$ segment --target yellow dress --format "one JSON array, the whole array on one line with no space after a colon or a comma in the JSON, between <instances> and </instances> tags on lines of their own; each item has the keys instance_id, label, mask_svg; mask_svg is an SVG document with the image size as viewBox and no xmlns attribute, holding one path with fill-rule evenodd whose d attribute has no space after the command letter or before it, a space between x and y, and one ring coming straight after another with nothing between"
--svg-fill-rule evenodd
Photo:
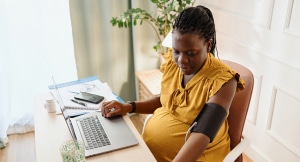
<instances>
[{"instance_id":1,"label":"yellow dress","mask_svg":"<svg viewBox=\"0 0 300 162\"><path fill-rule=\"evenodd\" d=\"M162 104L161 108L156 109L146 126L143 138L146 143L158 162L168 161L172 161L183 145L185 141L185 136L187 131L196 117L210 97L217 93L224 83L234 77L237 79L238 83L237 90L242 90L244 87L244 83L240 78L238 74L227 66L215 58L212 54L208 54L208 57L204 65L200 71L187 83L185 89L181 85L183 75L173 60L171 55L165 57L165 62L161 68L163 72L161 95L160 99ZM230 152L230 139L228 133L228 124L226 120L220 129L215 138L208 146L202 155L197 161L212 161L214 162L223 161L224 157Z\"/></svg>"}]
</instances>

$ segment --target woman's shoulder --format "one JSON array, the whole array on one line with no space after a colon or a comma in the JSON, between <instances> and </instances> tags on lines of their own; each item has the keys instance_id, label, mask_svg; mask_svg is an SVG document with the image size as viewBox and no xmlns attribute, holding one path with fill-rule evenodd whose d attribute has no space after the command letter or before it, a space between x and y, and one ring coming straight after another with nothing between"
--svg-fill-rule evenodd
<instances>
[{"instance_id":1,"label":"woman's shoulder","mask_svg":"<svg viewBox=\"0 0 300 162\"><path fill-rule=\"evenodd\" d=\"M244 82L240 76L237 72L227 65L221 60L216 58L212 55L211 56L209 62L209 66L206 71L205 74L208 79L212 80L213 86L217 91L222 85L230 80L230 79L235 78L236 78L237 82L238 85L237 90L242 90L244 87Z\"/></svg>"},{"instance_id":2,"label":"woman's shoulder","mask_svg":"<svg viewBox=\"0 0 300 162\"><path fill-rule=\"evenodd\" d=\"M160 68L161 72L165 72L166 68L167 70L166 66L167 67L174 63L172 60L172 50L173 49L169 48L167 53L163 54L162 57L163 61L161 65L160 64Z\"/></svg>"}]
</instances>

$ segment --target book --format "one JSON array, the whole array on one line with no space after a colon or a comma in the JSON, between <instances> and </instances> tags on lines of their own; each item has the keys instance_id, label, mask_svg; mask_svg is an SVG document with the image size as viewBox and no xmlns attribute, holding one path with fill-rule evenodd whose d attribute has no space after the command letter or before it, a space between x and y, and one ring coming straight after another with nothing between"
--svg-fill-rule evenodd
<instances>
[{"instance_id":1,"label":"book","mask_svg":"<svg viewBox=\"0 0 300 162\"><path fill-rule=\"evenodd\" d=\"M101 109L101 106L103 102L113 100L118 100L123 101L118 96L114 94L110 88L106 83L102 83L96 76L92 76L90 77L81 79L64 83L56 84L57 87L62 100L62 105L67 109L89 110L97 110ZM87 92L93 94L99 95L104 97L103 101L97 104L82 101L80 102L84 102L86 106L76 103L72 101L76 95L80 93L81 92ZM54 90L54 85L47 86L50 90L50 94L51 93L55 100L59 102L59 100L55 88ZM58 113L61 113L59 106L58 107Z\"/></svg>"}]
</instances>

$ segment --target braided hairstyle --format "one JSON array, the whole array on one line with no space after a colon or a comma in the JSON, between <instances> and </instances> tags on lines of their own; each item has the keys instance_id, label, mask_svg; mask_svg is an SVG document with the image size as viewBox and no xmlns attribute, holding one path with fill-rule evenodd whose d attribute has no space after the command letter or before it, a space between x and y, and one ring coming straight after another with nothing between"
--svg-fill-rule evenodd
<instances>
[{"instance_id":1,"label":"braided hairstyle","mask_svg":"<svg viewBox=\"0 0 300 162\"><path fill-rule=\"evenodd\" d=\"M175 20L174 24L173 25L173 30L176 30L183 34L190 32L194 32L199 35L200 38L204 38L206 43L207 42L212 39L212 45L209 50L211 50L209 52L213 54L215 56L214 51L215 53L216 43L216 34L214 21L213 16L210 10L207 8L203 6L199 5L199 6L187 8L180 13Z\"/></svg>"}]
</instances>

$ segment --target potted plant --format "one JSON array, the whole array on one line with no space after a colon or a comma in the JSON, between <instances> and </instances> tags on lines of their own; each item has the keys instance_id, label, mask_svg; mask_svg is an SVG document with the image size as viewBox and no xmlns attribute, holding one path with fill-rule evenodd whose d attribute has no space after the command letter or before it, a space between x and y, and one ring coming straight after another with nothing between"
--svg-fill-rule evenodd
<instances>
[{"instance_id":1,"label":"potted plant","mask_svg":"<svg viewBox=\"0 0 300 162\"><path fill-rule=\"evenodd\" d=\"M129 9L121 14L121 15L117 17L113 17L111 20L111 24L114 26L118 26L120 28L128 28L134 26L138 24L141 25L145 22L149 23L154 30L156 34L158 40L157 44L153 47L156 51L162 54L166 53L167 52L167 48L162 46L162 42L172 28L172 24L177 16L181 11L187 7L195 5L194 4L194 0L174 0L170 1L166 0L151 0L151 2L155 4L157 8L156 15L152 15L147 11L140 8L133 8Z\"/></svg>"}]
</instances>

